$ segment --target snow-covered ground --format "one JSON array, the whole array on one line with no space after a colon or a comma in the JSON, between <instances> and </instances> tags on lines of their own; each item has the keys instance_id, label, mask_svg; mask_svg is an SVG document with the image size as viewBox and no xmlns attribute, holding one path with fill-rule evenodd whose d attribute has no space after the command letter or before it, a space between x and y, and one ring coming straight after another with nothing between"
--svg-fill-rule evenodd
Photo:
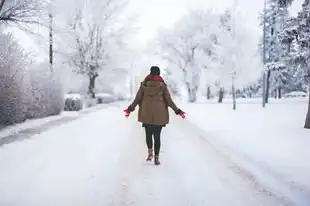
<instances>
[{"instance_id":1,"label":"snow-covered ground","mask_svg":"<svg viewBox=\"0 0 310 206\"><path fill-rule=\"evenodd\" d=\"M63 114L48 117L42 118L37 119L27 120L24 122L13 125L7 126L0 130L0 139L10 135L13 135L18 133L22 130L28 129L30 128L37 127L50 122L53 121L60 119L64 116L69 114L64 112Z\"/></svg>"},{"instance_id":2,"label":"snow-covered ground","mask_svg":"<svg viewBox=\"0 0 310 206\"><path fill-rule=\"evenodd\" d=\"M310 142L310 131L303 128L305 117L307 110L307 103L308 99L301 99L271 100L271 104L268 104L265 109L262 108L259 100L238 100L237 111L233 111L229 100L225 100L227 104L214 104L212 101L207 104L189 104L183 106L188 115L188 120L204 131L206 135L204 138L211 142L231 157L236 162L244 167L253 174L256 179L277 192L282 193L302 205L310 205L310 152L309 148Z\"/></svg>"},{"instance_id":3,"label":"snow-covered ground","mask_svg":"<svg viewBox=\"0 0 310 206\"><path fill-rule=\"evenodd\" d=\"M241 120L241 117L231 112L223 106L209 105L191 105L184 106L190 119L195 115L207 123L213 114L213 120L203 130L191 122L172 115L171 124L163 130L161 159L162 165L156 166L145 161L146 152L143 128L136 121L136 114L127 119L122 115L123 106L106 108L89 114L76 120L52 129L33 138L5 145L0 148L0 206L38 206L115 205L156 206L169 205L173 206L204 205L229 206L233 205L244 206L261 206L295 205L308 206L310 201L304 202L293 199L279 192L275 192L254 178L249 171L245 169L223 151L219 144L215 144L214 137L232 146L230 139L234 137L231 132L226 133L226 140L220 127L231 120ZM252 121L262 122L267 112L252 112L257 115ZM267 147L263 148L253 139L251 144L257 144L261 148L268 152L268 145L272 144L273 140L265 139ZM238 129L250 127L251 123L240 107L240 112L249 124ZM296 116L304 112L300 105L291 107L296 109ZM236 121L227 126L227 130L235 128L241 122ZM280 145L292 146L286 154L294 153L296 148L291 145L287 145L280 141ZM256 155L264 152L255 151L249 142L240 145L248 145ZM281 108L275 109L269 109L280 114ZM282 119L282 125L287 126L284 115ZM278 151L268 158L276 158ZM298 122L286 129L290 131ZM221 115L216 115L216 108L220 111ZM299 161L295 159L292 163L298 165ZM260 167L260 161L252 163ZM206 116L198 116L206 111ZM295 129L302 133L301 127ZM208 107L213 107L208 113ZM267 175L266 181L271 180ZM299 146L304 149L304 144ZM241 146L238 151L243 151ZM248 109L252 106L244 106Z\"/></svg>"},{"instance_id":4,"label":"snow-covered ground","mask_svg":"<svg viewBox=\"0 0 310 206\"><path fill-rule=\"evenodd\" d=\"M41 118L35 119L26 120L25 122L20 123L4 127L0 129L0 139L4 138L9 136L16 135L25 130L33 128L37 128L44 125L47 125L53 122L66 118L72 117L72 118L81 116L82 115L92 112L104 107L115 106L119 105L120 104L125 104L122 102L113 102L115 103L107 104L100 104L94 107L85 108L82 110L78 111L62 112L62 113L58 115Z\"/></svg>"}]
</instances>

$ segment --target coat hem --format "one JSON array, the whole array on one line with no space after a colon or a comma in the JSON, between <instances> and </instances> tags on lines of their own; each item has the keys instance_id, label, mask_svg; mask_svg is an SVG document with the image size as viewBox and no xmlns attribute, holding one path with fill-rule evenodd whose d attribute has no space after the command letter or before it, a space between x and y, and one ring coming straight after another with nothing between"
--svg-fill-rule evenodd
<instances>
[{"instance_id":1,"label":"coat hem","mask_svg":"<svg viewBox=\"0 0 310 206\"><path fill-rule=\"evenodd\" d=\"M166 126L166 124L160 125L148 124L142 123L142 127L155 126L167 127Z\"/></svg>"}]
</instances>

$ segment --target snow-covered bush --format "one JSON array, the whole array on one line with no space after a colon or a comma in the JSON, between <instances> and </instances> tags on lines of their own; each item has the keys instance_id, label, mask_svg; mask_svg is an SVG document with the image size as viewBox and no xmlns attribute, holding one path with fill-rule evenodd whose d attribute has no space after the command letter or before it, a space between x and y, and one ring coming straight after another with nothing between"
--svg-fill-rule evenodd
<instances>
[{"instance_id":1,"label":"snow-covered bush","mask_svg":"<svg viewBox=\"0 0 310 206\"><path fill-rule=\"evenodd\" d=\"M67 94L65 97L65 105L64 110L67 111L79 111L83 109L83 99L81 95L79 94Z\"/></svg>"},{"instance_id":2,"label":"snow-covered bush","mask_svg":"<svg viewBox=\"0 0 310 206\"><path fill-rule=\"evenodd\" d=\"M58 114L63 111L64 105L63 94L61 85L56 76L51 76L48 72L48 67L40 65L40 69L34 70L34 65L31 65L29 61L30 57L26 56L24 51L13 38L11 35L0 34L0 115L0 124L7 125L21 122L27 119L44 117Z\"/></svg>"},{"instance_id":3,"label":"snow-covered bush","mask_svg":"<svg viewBox=\"0 0 310 206\"><path fill-rule=\"evenodd\" d=\"M300 91L292 91L294 92L287 93L283 96L286 98L291 98L302 97L306 97L307 99L308 95L306 92Z\"/></svg>"},{"instance_id":4,"label":"snow-covered bush","mask_svg":"<svg viewBox=\"0 0 310 206\"><path fill-rule=\"evenodd\" d=\"M116 98L113 96L109 94L105 93L98 93L100 94L96 94L97 104L111 103L116 101Z\"/></svg>"},{"instance_id":5,"label":"snow-covered bush","mask_svg":"<svg viewBox=\"0 0 310 206\"><path fill-rule=\"evenodd\" d=\"M25 57L23 53L23 49L15 42L12 36L8 35L0 34L0 124L7 125L24 121L26 118L26 108L22 105L25 100L24 90L25 88L23 84L24 82L24 74L27 63Z\"/></svg>"},{"instance_id":6,"label":"snow-covered bush","mask_svg":"<svg viewBox=\"0 0 310 206\"><path fill-rule=\"evenodd\" d=\"M94 99L90 97L88 97L85 101L85 107L88 108L93 107L97 105L97 99L96 98Z\"/></svg>"},{"instance_id":7,"label":"snow-covered bush","mask_svg":"<svg viewBox=\"0 0 310 206\"><path fill-rule=\"evenodd\" d=\"M28 99L27 108L28 106L27 118L39 118L59 114L62 110L63 112L64 104L63 89L56 75L51 75L48 71L48 67L45 64L39 65L39 69L34 69L29 71Z\"/></svg>"}]
</instances>

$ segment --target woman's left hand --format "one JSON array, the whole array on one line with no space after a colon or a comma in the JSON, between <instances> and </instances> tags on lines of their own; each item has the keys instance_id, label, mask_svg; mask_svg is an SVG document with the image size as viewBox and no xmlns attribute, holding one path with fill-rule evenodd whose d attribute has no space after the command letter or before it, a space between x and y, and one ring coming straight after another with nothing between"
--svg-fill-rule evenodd
<instances>
[{"instance_id":1,"label":"woman's left hand","mask_svg":"<svg viewBox=\"0 0 310 206\"><path fill-rule=\"evenodd\" d=\"M185 112L184 112L180 109L179 109L175 112L178 116L179 114L184 120L185 118Z\"/></svg>"},{"instance_id":2,"label":"woman's left hand","mask_svg":"<svg viewBox=\"0 0 310 206\"><path fill-rule=\"evenodd\" d=\"M186 113L182 111L179 115L184 119L186 118L185 114Z\"/></svg>"}]
</instances>

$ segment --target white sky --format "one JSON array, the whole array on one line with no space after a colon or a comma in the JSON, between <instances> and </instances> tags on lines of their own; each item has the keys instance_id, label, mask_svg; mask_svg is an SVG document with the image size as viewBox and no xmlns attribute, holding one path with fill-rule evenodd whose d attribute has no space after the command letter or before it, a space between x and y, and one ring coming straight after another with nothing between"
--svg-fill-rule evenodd
<instances>
[{"instance_id":1,"label":"white sky","mask_svg":"<svg viewBox=\"0 0 310 206\"><path fill-rule=\"evenodd\" d=\"M130 8L133 12L137 12L140 16L139 24L141 28L138 38L141 40L146 41L150 39L155 35L158 28L162 26L164 27L168 27L175 21L179 18L189 9L201 8L206 9L212 9L221 11L227 8L231 8L235 0L130 0ZM239 9L247 19L245 21L254 31L259 32L260 28L258 26L259 23L258 18L259 12L263 11L264 0L237 0ZM300 8L301 4L303 0L295 0L295 1L291 9L295 14Z\"/></svg>"},{"instance_id":2,"label":"white sky","mask_svg":"<svg viewBox=\"0 0 310 206\"><path fill-rule=\"evenodd\" d=\"M140 17L136 24L138 24L139 30L135 39L131 43L139 45L141 43L143 44L152 39L156 34L157 30L161 27L169 27L188 10L197 8L218 10L221 11L227 8L230 8L235 0L130 0L129 8L129 12L137 13ZM263 9L263 4L264 0L237 0L239 9L247 19L244 19L244 23L249 25L258 36L260 35L261 29L258 25L258 15ZM22 45L33 51L38 50L33 47L34 43L31 38L18 35ZM299 10L303 0L295 0L295 1L291 9L295 14Z\"/></svg>"},{"instance_id":3,"label":"white sky","mask_svg":"<svg viewBox=\"0 0 310 206\"><path fill-rule=\"evenodd\" d=\"M189 9L201 8L206 9L223 10L231 7L234 0L131 0L131 9L139 14L141 19L140 20L141 31L139 35L140 40L147 40L151 38L155 35L158 28L162 26L168 27L175 21L183 15ZM258 12L262 10L263 6L263 0L239 0L239 6L241 10L245 11L245 15L249 17L251 23L256 24L252 26L257 29L257 18Z\"/></svg>"},{"instance_id":4,"label":"white sky","mask_svg":"<svg viewBox=\"0 0 310 206\"><path fill-rule=\"evenodd\" d=\"M137 43L146 43L156 36L157 30L161 27L169 27L190 9L210 9L219 11L223 11L227 8L231 8L235 0L130 0L130 11L136 13L140 16L138 23L140 29L136 38ZM257 39L261 35L262 29L259 25L259 13L263 11L264 4L264 0L237 0L238 10L245 18L243 23L248 25L254 33L254 35L257 34ZM299 11L303 0L296 0L290 9L293 16L294 15ZM158 59L154 60L145 57L146 61L141 61L141 69L151 65L143 65L148 63L149 64L158 63ZM143 69L144 72L148 72L148 70ZM143 72L142 76L144 76Z\"/></svg>"}]
</instances>

